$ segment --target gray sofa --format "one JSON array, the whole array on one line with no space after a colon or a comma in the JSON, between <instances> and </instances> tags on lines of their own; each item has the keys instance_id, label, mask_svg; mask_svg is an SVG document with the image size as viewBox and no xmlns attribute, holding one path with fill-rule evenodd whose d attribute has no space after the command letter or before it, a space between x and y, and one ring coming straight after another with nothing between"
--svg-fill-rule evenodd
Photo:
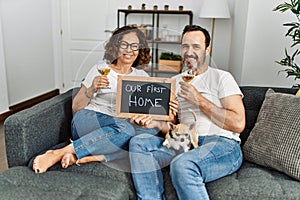
<instances>
[{"instance_id":1,"label":"gray sofa","mask_svg":"<svg viewBox=\"0 0 300 200\"><path fill-rule=\"evenodd\" d=\"M5 137L7 156L9 169L0 174L0 199L94 199L99 199L103 200L108 199L116 200L121 199L136 199L134 189L129 171L130 167L128 159L119 160L109 163L91 163L78 166L75 165L65 169L60 168L59 164L52 167L47 173L41 174L36 174L31 170L32 158L49 148L55 148L65 145L70 137L70 124L72 117L71 105L72 97L76 91L71 90L23 111L17 113L6 119L4 124L5 130ZM280 172L254 164L244 159L243 165L236 173L207 184L207 188L211 199L218 199L222 200L233 199L241 200L242 199L276 199L280 200L285 199L300 199L300 182ZM247 118L246 128L241 136L243 146L251 130L255 126L256 119L263 101L267 87L241 87L245 96L243 100L245 105ZM165 178L166 192L167 199L172 200L177 199L176 194L168 174L168 168L163 169ZM273 88L277 92L290 93L295 94L297 89L277 88Z\"/></svg>"}]
</instances>

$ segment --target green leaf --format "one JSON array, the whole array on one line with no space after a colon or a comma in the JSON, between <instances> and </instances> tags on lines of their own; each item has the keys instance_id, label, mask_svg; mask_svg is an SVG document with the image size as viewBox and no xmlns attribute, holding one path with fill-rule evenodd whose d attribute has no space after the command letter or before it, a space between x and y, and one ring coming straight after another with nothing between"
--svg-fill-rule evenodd
<instances>
[{"instance_id":1,"label":"green leaf","mask_svg":"<svg viewBox=\"0 0 300 200\"><path fill-rule=\"evenodd\" d=\"M160 59L165 60L181 60L181 55L177 54L175 54L172 52L162 52L160 56Z\"/></svg>"},{"instance_id":2,"label":"green leaf","mask_svg":"<svg viewBox=\"0 0 300 200\"><path fill-rule=\"evenodd\" d=\"M273 11L277 11L284 12L292 8L292 5L285 2L284 4L281 4L277 6L277 7L273 9Z\"/></svg>"},{"instance_id":3,"label":"green leaf","mask_svg":"<svg viewBox=\"0 0 300 200\"><path fill-rule=\"evenodd\" d=\"M290 47L295 47L300 44L300 0L290 0L290 3L285 2L281 4L280 4L275 8L272 10L275 11L284 12L289 11L296 16L298 22L292 22L284 23L283 26L288 28L287 33L286 31L285 37L289 37L293 40ZM294 78L296 79L300 78L300 68L295 61L297 60L297 56L299 56L300 54L300 49L298 48L290 55L288 52L287 48L285 48L285 57L278 61L274 61L278 64L286 68L280 71L277 73L284 72L287 74L287 77L292 76L296 77Z\"/></svg>"},{"instance_id":4,"label":"green leaf","mask_svg":"<svg viewBox=\"0 0 300 200\"><path fill-rule=\"evenodd\" d=\"M286 23L282 25L287 26L299 27L299 23L295 22L290 22L292 23Z\"/></svg>"}]
</instances>

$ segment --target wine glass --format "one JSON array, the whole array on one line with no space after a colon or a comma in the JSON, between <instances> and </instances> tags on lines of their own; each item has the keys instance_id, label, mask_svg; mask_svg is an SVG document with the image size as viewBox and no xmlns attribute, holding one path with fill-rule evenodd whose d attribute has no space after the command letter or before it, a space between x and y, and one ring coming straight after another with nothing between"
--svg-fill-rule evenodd
<instances>
[{"instance_id":1,"label":"wine glass","mask_svg":"<svg viewBox=\"0 0 300 200\"><path fill-rule=\"evenodd\" d=\"M99 63L98 62L97 68L98 72L103 76L107 76L110 72L111 69L110 69L109 65L104 62L102 63L103 62ZM103 88L100 89L111 89L109 88L111 87L107 86Z\"/></svg>"},{"instance_id":2,"label":"wine glass","mask_svg":"<svg viewBox=\"0 0 300 200\"><path fill-rule=\"evenodd\" d=\"M182 78L184 81L189 83L190 82L193 80L195 75L194 74L194 70L192 68L188 68L190 69L185 70L182 75Z\"/></svg>"}]
</instances>

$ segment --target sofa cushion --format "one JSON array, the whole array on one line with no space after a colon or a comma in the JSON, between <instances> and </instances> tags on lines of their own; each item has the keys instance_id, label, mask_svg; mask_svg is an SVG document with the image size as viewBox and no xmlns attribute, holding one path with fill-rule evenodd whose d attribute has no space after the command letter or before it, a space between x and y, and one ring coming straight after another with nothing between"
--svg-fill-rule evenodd
<instances>
[{"instance_id":1,"label":"sofa cushion","mask_svg":"<svg viewBox=\"0 0 300 200\"><path fill-rule=\"evenodd\" d=\"M245 159L267 167L269 167L285 173L296 179L300 180L300 105L300 97L293 95L280 93L276 93L270 88L265 95L265 99L259 113L256 123L243 147L243 151Z\"/></svg>"},{"instance_id":2,"label":"sofa cushion","mask_svg":"<svg viewBox=\"0 0 300 200\"><path fill-rule=\"evenodd\" d=\"M85 173L80 173L63 171L51 171L41 174L35 174L30 168L22 166L24 167L13 167L0 174L0 195L1 199L9 199L13 200L22 199L43 199L47 200L60 199L88 199L92 200L96 199L107 200L116 199L122 200L135 199L134 192L129 185L129 180L125 181L114 180L107 177L105 178L93 175L88 175Z\"/></svg>"},{"instance_id":3,"label":"sofa cushion","mask_svg":"<svg viewBox=\"0 0 300 200\"><path fill-rule=\"evenodd\" d=\"M241 89L241 90L244 95L243 102L245 107L246 115L246 126L244 130L240 135L241 143L242 148L244 144L248 137L256 122L256 120L263 102L265 98L265 94L269 87L265 87L247 86L243 86L239 88ZM297 89L287 88L279 88L273 87L272 89L276 92L291 94L295 94L297 91Z\"/></svg>"},{"instance_id":4,"label":"sofa cushion","mask_svg":"<svg viewBox=\"0 0 300 200\"><path fill-rule=\"evenodd\" d=\"M206 187L209 194L211 200L226 200L230 199L234 200L247 199L251 200L255 199L259 200L263 199L282 200L292 200L299 199L300 195L300 186L299 181L295 180L284 174L275 170L269 169L265 167L260 166L256 164L245 161L240 169L236 172L228 176L222 178L216 181L211 182L206 184Z\"/></svg>"}]
</instances>

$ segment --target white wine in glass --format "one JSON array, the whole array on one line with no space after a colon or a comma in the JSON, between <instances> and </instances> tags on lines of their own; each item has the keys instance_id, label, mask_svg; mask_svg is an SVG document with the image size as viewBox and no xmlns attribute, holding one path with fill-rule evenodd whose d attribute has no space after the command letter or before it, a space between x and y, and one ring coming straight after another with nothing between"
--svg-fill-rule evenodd
<instances>
[{"instance_id":1,"label":"white wine in glass","mask_svg":"<svg viewBox=\"0 0 300 200\"><path fill-rule=\"evenodd\" d=\"M106 76L109 74L110 70L110 68L99 67L98 70L98 71L101 75Z\"/></svg>"},{"instance_id":2,"label":"white wine in glass","mask_svg":"<svg viewBox=\"0 0 300 200\"><path fill-rule=\"evenodd\" d=\"M107 76L109 74L111 69L110 68L106 63L100 63L102 64L98 64L97 69L99 73L103 76ZM110 88L109 86L107 86L105 87L100 89L110 89Z\"/></svg>"},{"instance_id":3,"label":"white wine in glass","mask_svg":"<svg viewBox=\"0 0 300 200\"><path fill-rule=\"evenodd\" d=\"M182 78L185 82L191 82L194 78L194 73L192 69L189 69L187 70L183 73Z\"/></svg>"}]
</instances>

